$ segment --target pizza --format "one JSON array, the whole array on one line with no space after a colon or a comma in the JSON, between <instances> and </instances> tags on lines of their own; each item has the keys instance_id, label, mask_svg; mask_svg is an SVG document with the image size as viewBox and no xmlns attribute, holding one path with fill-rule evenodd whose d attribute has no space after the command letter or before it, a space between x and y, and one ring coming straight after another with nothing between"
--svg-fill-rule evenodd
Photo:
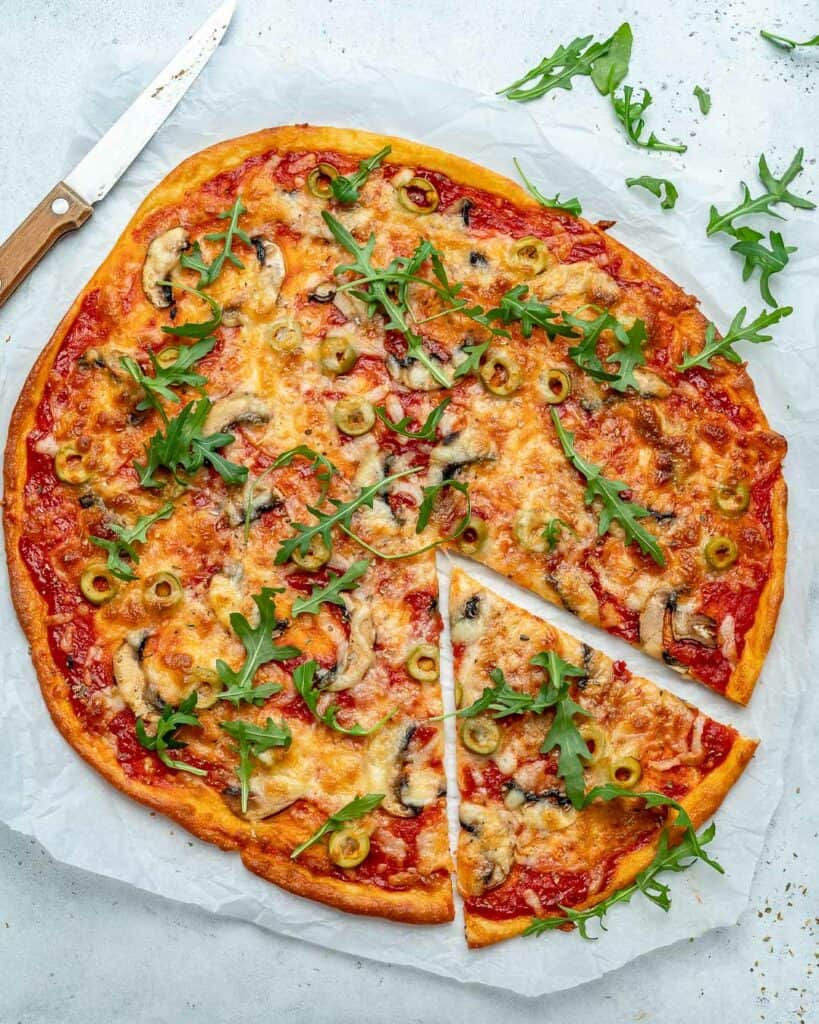
<instances>
[{"instance_id":1,"label":"pizza","mask_svg":"<svg viewBox=\"0 0 819 1024\"><path fill-rule=\"evenodd\" d=\"M467 941L479 947L531 930L533 920L565 926L567 909L587 912L630 884L653 860L664 832L675 824L674 804L656 802L657 794L683 807L695 829L712 815L751 757L757 745L647 680L632 675L623 661L616 661L494 594L458 569L450 582L450 613L458 714L458 780L460 795L457 877L464 904ZM540 708L534 703L546 680L558 690L561 675L566 696L577 708L572 727L583 745L576 761L581 798L572 800L571 771L561 780L558 763L569 743L565 734L550 739L561 700ZM653 803L631 794L654 793Z\"/></svg>"},{"instance_id":2,"label":"pizza","mask_svg":"<svg viewBox=\"0 0 819 1024\"><path fill-rule=\"evenodd\" d=\"M454 156L399 139L303 125L272 129L217 145L185 161L147 197L104 263L78 297L34 367L14 410L6 451L4 525L13 598L51 715L68 742L115 786L225 850L238 851L249 869L292 892L351 911L413 922L446 921L453 915L445 805L436 548L456 549L739 703L748 701L772 636L782 591L786 538L783 440L767 425L744 367L718 357L697 360L711 329L687 294L596 226L561 209L543 207L509 180ZM644 714L650 738L654 703Z\"/></svg>"}]
</instances>

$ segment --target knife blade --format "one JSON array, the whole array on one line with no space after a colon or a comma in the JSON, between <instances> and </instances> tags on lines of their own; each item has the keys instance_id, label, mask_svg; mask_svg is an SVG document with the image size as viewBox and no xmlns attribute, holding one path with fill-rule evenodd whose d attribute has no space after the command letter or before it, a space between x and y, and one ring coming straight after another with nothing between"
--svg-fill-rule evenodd
<instances>
[{"instance_id":1,"label":"knife blade","mask_svg":"<svg viewBox=\"0 0 819 1024\"><path fill-rule=\"evenodd\" d=\"M156 132L197 77L224 36L235 9L235 0L226 0L191 37L187 43L143 91L63 181L59 182L0 247L0 308L51 247L66 232L79 228L92 214L92 206L104 197Z\"/></svg>"}]
</instances>

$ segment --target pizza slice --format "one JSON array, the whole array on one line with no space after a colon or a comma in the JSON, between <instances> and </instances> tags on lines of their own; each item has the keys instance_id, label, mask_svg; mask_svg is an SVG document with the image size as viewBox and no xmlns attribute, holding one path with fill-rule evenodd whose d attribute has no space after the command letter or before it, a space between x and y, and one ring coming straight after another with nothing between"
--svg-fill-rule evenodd
<instances>
[{"instance_id":1,"label":"pizza slice","mask_svg":"<svg viewBox=\"0 0 819 1024\"><path fill-rule=\"evenodd\" d=\"M468 945L481 946L520 934L576 925L585 933L587 920L603 915L612 895L634 885L639 873L648 871L649 879L662 868L708 856L709 829L698 837L695 830L713 814L754 753L756 744L646 680L632 675L621 660L616 662L494 594L457 568L452 575L450 607L458 724L458 777L461 801L457 867L459 889L464 898ZM646 884L641 889L667 909L667 894Z\"/></svg>"}]
</instances>

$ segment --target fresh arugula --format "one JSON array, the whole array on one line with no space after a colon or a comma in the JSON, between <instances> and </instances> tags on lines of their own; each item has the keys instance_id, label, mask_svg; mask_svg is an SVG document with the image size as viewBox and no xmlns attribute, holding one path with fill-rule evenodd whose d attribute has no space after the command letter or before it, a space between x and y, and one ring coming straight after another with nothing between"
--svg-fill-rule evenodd
<instances>
[{"instance_id":1,"label":"fresh arugula","mask_svg":"<svg viewBox=\"0 0 819 1024\"><path fill-rule=\"evenodd\" d=\"M211 310L212 315L210 319L200 322L187 323L174 326L162 326L162 332L177 337L203 339L211 336L221 323L223 312L219 303L209 295L196 288L191 288L178 282L160 281L159 284L174 288L178 288L196 296L207 303Z\"/></svg>"},{"instance_id":2,"label":"fresh arugula","mask_svg":"<svg viewBox=\"0 0 819 1024\"><path fill-rule=\"evenodd\" d=\"M335 704L328 705L324 712L319 713L317 705L321 694L321 690L314 679L318 665L316 661L312 660L297 666L293 673L293 679L294 687L310 710L315 719L334 731L350 736L368 736L380 729L397 711L392 711L369 729L365 729L356 723L349 727L345 727L339 724L337 717L340 710L339 706Z\"/></svg>"},{"instance_id":3,"label":"fresh arugula","mask_svg":"<svg viewBox=\"0 0 819 1024\"><path fill-rule=\"evenodd\" d=\"M253 243L247 233L238 226L239 219L247 210L239 196L227 211L217 214L217 219L229 221L225 231L205 234L207 241L222 241L223 245L221 250L211 263L207 265L198 242L195 244L190 255L184 253L180 259L180 266L197 271L200 275L197 287L202 288L213 284L220 274L227 260L239 268L244 270L244 263L233 251L234 238L252 248Z\"/></svg>"},{"instance_id":4,"label":"fresh arugula","mask_svg":"<svg viewBox=\"0 0 819 1024\"><path fill-rule=\"evenodd\" d=\"M496 320L508 325L514 322L520 322L522 334L526 338L531 337L534 327L538 326L543 328L551 339L556 336L574 337L573 327L563 322L557 322L563 317L562 313L553 309L533 296L526 298L529 290L527 285L521 284L509 290L500 298L498 306L486 313L487 320Z\"/></svg>"},{"instance_id":5,"label":"fresh arugula","mask_svg":"<svg viewBox=\"0 0 819 1024\"><path fill-rule=\"evenodd\" d=\"M488 672L495 686L484 689L481 695L472 704L453 713L455 717L470 718L489 712L493 718L498 719L528 712L540 714L549 706L547 702L547 687L544 685L536 696L515 689L509 685L502 670L496 666Z\"/></svg>"},{"instance_id":6,"label":"fresh arugula","mask_svg":"<svg viewBox=\"0 0 819 1024\"><path fill-rule=\"evenodd\" d=\"M770 289L770 279L773 275L782 271L788 263L790 255L797 251L796 247L785 245L781 233L772 231L769 233L770 247L766 247L761 241L765 235L749 227L741 227L735 230L736 243L730 247L732 251L744 256L743 281L747 281L756 269L760 269L760 294L764 301L774 307L779 306Z\"/></svg>"},{"instance_id":7,"label":"fresh arugula","mask_svg":"<svg viewBox=\"0 0 819 1024\"><path fill-rule=\"evenodd\" d=\"M806 47L819 46L819 34L807 40L799 42L761 29L760 33L761 37L782 49L790 51L798 47Z\"/></svg>"},{"instance_id":8,"label":"fresh arugula","mask_svg":"<svg viewBox=\"0 0 819 1024\"><path fill-rule=\"evenodd\" d=\"M743 199L737 206L723 213L719 212L715 205L711 205L707 233L708 237L721 231L735 236L736 232L734 221L738 218L758 213L762 213L782 219L772 208L781 203L797 209L814 209L816 204L791 192L788 187L803 170L804 149L800 147L787 168L780 178L775 177L771 172L764 154L759 157L758 174L765 191L760 196L752 197L750 189L745 182L741 182L743 193Z\"/></svg>"},{"instance_id":9,"label":"fresh arugula","mask_svg":"<svg viewBox=\"0 0 819 1024\"><path fill-rule=\"evenodd\" d=\"M565 456L587 481L584 497L586 506L598 499L601 503L598 527L598 535L602 537L616 520L622 528L626 545L636 541L643 553L648 554L660 566L665 566L665 556L656 538L637 521L651 515L647 508L623 498L621 493L631 490L625 482L609 479L602 474L602 468L581 457L574 448L574 434L564 428L556 411L551 409L552 420Z\"/></svg>"},{"instance_id":10,"label":"fresh arugula","mask_svg":"<svg viewBox=\"0 0 819 1024\"><path fill-rule=\"evenodd\" d=\"M207 381L205 377L193 370L196 363L211 352L216 342L215 338L209 337L201 340L192 345L181 347L173 363L166 366L161 365L153 350L148 353L153 370L153 375L147 375L133 358L125 356L120 359L121 365L145 392L145 397L137 406L138 411L150 408L162 409L160 399L178 403L181 399L171 388L185 386L201 389Z\"/></svg>"},{"instance_id":11,"label":"fresh arugula","mask_svg":"<svg viewBox=\"0 0 819 1024\"><path fill-rule=\"evenodd\" d=\"M642 347L647 339L646 327L644 321L637 319L631 327L626 329L620 324L620 331L615 330L615 335L622 346L606 357L606 364L618 363L618 370L613 379L608 382L610 387L620 392L625 392L630 387L639 390L639 383L634 374L635 369L645 364L645 358Z\"/></svg>"},{"instance_id":12,"label":"fresh arugula","mask_svg":"<svg viewBox=\"0 0 819 1024\"><path fill-rule=\"evenodd\" d=\"M684 350L683 360L676 368L680 373L695 367L712 369L710 361L714 356L720 355L731 362L741 364L742 360L733 347L737 342L746 341L755 344L769 342L773 336L760 333L765 329L775 324L792 313L792 307L785 306L771 311L763 310L751 323L743 324L748 309L744 306L735 316L726 335L722 338L717 338L716 325L710 321L706 327L703 348L693 356Z\"/></svg>"},{"instance_id":13,"label":"fresh arugula","mask_svg":"<svg viewBox=\"0 0 819 1024\"><path fill-rule=\"evenodd\" d=\"M540 192L534 184L529 180L516 158L513 162L529 194L543 207L562 210L579 217L582 213L582 208L579 199L575 197L564 201L560 200L559 193L550 199Z\"/></svg>"},{"instance_id":14,"label":"fresh arugula","mask_svg":"<svg viewBox=\"0 0 819 1024\"><path fill-rule=\"evenodd\" d=\"M647 336L645 322L637 319L629 329L606 310L591 305L582 307L573 314L562 312L562 320L574 331L572 336L578 338L578 343L568 349L568 354L580 369L596 380L603 381L616 390L624 392L630 387L639 390L639 384L633 373L635 368L646 363L642 348ZM621 347L606 358L606 363L619 363L618 372L609 372L603 365L597 353L597 345L603 331L611 331ZM588 309L598 314L592 320L576 315Z\"/></svg>"},{"instance_id":15,"label":"fresh arugula","mask_svg":"<svg viewBox=\"0 0 819 1024\"><path fill-rule=\"evenodd\" d=\"M194 691L175 709L166 704L156 724L156 729L153 735L148 734L140 717L136 719L135 730L138 741L143 748L156 753L162 763L172 769L186 772L198 776L206 776L206 771L171 757L168 751L185 748L186 744L177 739L176 733L183 726L202 726L194 712L198 696Z\"/></svg>"},{"instance_id":16,"label":"fresh arugula","mask_svg":"<svg viewBox=\"0 0 819 1024\"><path fill-rule=\"evenodd\" d=\"M195 271L200 275L197 284L200 288L208 284L209 266L204 256L199 242L195 241L189 251L182 254L180 258L180 265L185 269L189 269Z\"/></svg>"},{"instance_id":17,"label":"fresh arugula","mask_svg":"<svg viewBox=\"0 0 819 1024\"><path fill-rule=\"evenodd\" d=\"M566 792L574 807L581 807L585 794L585 784L583 760L591 759L591 754L574 721L574 715L590 716L588 712L575 702L570 695L572 679L586 677L585 670L562 659L554 650L541 652L530 659L530 664L543 668L547 675L547 681L541 692L540 698L544 707L554 707L554 719L540 749L541 753L548 753L556 747L560 749L557 773L564 781Z\"/></svg>"},{"instance_id":18,"label":"fresh arugula","mask_svg":"<svg viewBox=\"0 0 819 1024\"><path fill-rule=\"evenodd\" d=\"M339 471L329 458L306 445L299 445L280 454L269 468L272 470L289 466L295 458L304 458L310 463L315 475L321 486L318 504L322 504L327 496L333 477L339 474Z\"/></svg>"},{"instance_id":19,"label":"fresh arugula","mask_svg":"<svg viewBox=\"0 0 819 1024\"><path fill-rule=\"evenodd\" d=\"M559 542L562 531L566 530L576 537L577 535L570 525L560 518L554 517L548 521L541 534L547 545L548 552L553 552L556 548Z\"/></svg>"},{"instance_id":20,"label":"fresh arugula","mask_svg":"<svg viewBox=\"0 0 819 1024\"><path fill-rule=\"evenodd\" d=\"M543 59L538 65L512 84L498 91L498 95L503 95L512 101L527 102L543 96L555 89L572 90L574 77L592 75L595 63L610 53L616 35L618 39L618 54L617 59L602 70L598 80L605 86L609 79L617 76L621 72L625 40L623 30L629 27L625 24L610 38L602 42L592 42L593 36L576 37L567 46L559 45L552 55Z\"/></svg>"},{"instance_id":21,"label":"fresh arugula","mask_svg":"<svg viewBox=\"0 0 819 1024\"><path fill-rule=\"evenodd\" d=\"M244 482L248 474L248 468L229 461L219 454L217 450L234 441L234 436L226 433L203 434L203 427L212 406L210 399L206 398L186 404L176 418L165 421L165 431L159 430L150 439L146 447L146 464L134 463L141 486L149 488L162 486L162 481L157 479L155 475L160 468L166 468L180 484L187 485L192 477L207 461L228 485L234 486Z\"/></svg>"},{"instance_id":22,"label":"fresh arugula","mask_svg":"<svg viewBox=\"0 0 819 1024\"><path fill-rule=\"evenodd\" d=\"M346 823L359 819L370 813L380 805L386 795L375 793L357 797L345 805L338 811L328 817L322 826L307 840L295 848L290 855L292 859L296 859L308 848L321 840L325 835L342 829Z\"/></svg>"},{"instance_id":23,"label":"fresh arugula","mask_svg":"<svg viewBox=\"0 0 819 1024\"><path fill-rule=\"evenodd\" d=\"M710 111L712 103L711 97L709 92L698 85L696 85L693 90L693 94L697 99L700 111L703 115L707 115Z\"/></svg>"},{"instance_id":24,"label":"fresh arugula","mask_svg":"<svg viewBox=\"0 0 819 1024\"><path fill-rule=\"evenodd\" d=\"M413 421L409 416L405 416L397 422L390 421L385 406L377 406L375 412L388 429L408 439L430 441L435 439L437 428L444 413L452 398L445 397L438 406L430 412L420 430L413 432L409 428Z\"/></svg>"},{"instance_id":25,"label":"fresh arugula","mask_svg":"<svg viewBox=\"0 0 819 1024\"><path fill-rule=\"evenodd\" d=\"M673 209L678 198L678 191L672 182L666 179L648 176L643 176L635 178L627 178L624 183L630 188L637 186L646 189L661 200L661 208L665 210Z\"/></svg>"},{"instance_id":26,"label":"fresh arugula","mask_svg":"<svg viewBox=\"0 0 819 1024\"><path fill-rule=\"evenodd\" d=\"M342 574L328 573L328 584L323 586L313 585L311 594L309 598L299 597L293 603L291 611L294 617L303 614L318 614L321 604L327 603L345 607L344 599L340 596L342 592L356 589L359 585L358 581L366 572L369 567L369 560L364 559L355 562Z\"/></svg>"},{"instance_id":27,"label":"fresh arugula","mask_svg":"<svg viewBox=\"0 0 819 1024\"><path fill-rule=\"evenodd\" d=\"M653 101L648 89L643 89L641 98L637 100L632 86L625 85L621 97L612 92L612 103L615 115L625 129L627 136L634 145L649 150L683 153L688 149L685 144L663 142L651 131L647 140L642 137L645 126L644 114Z\"/></svg>"},{"instance_id":28,"label":"fresh arugula","mask_svg":"<svg viewBox=\"0 0 819 1024\"><path fill-rule=\"evenodd\" d=\"M459 351L466 356L457 366L453 374L453 381L479 372L482 359L489 347L490 341L463 346Z\"/></svg>"},{"instance_id":29,"label":"fresh arugula","mask_svg":"<svg viewBox=\"0 0 819 1024\"><path fill-rule=\"evenodd\" d=\"M248 805L250 781L253 769L253 759L273 748L289 748L292 741L292 735L287 723L275 723L272 718L268 717L264 726L241 720L219 722L220 727L237 743L233 751L239 755L239 764L236 769L236 774L240 781L241 789L241 808L243 813L247 813Z\"/></svg>"},{"instance_id":30,"label":"fresh arugula","mask_svg":"<svg viewBox=\"0 0 819 1024\"><path fill-rule=\"evenodd\" d=\"M628 903L636 892L640 892L666 912L671 908L670 887L656 879L662 871L680 872L690 867L698 860L702 860L720 873L724 873L722 866L706 854L703 848L713 840L716 831L713 823L697 836L692 827L686 830L681 842L670 848L667 830L661 833L657 851L649 866L639 873L632 884L616 891L596 905L582 910L561 906L563 916L548 918L534 918L523 935L534 935L564 927L567 922L576 925L581 936L585 939L591 939L587 929L588 923L594 919L602 921L609 910L618 903Z\"/></svg>"},{"instance_id":31,"label":"fresh arugula","mask_svg":"<svg viewBox=\"0 0 819 1024\"><path fill-rule=\"evenodd\" d=\"M245 648L245 660L237 671L220 659L216 661L216 670L220 681L225 688L219 694L219 698L238 707L242 701L259 706L268 698L282 689L281 685L276 683L266 683L254 688L253 681L258 670L262 665L275 661L282 661L299 656L302 652L294 646L279 646L273 643L274 634L279 626L276 616L274 595L283 591L265 587L259 593L252 596L259 613L259 623L253 628L245 617L236 611L230 615L230 624Z\"/></svg>"},{"instance_id":32,"label":"fresh arugula","mask_svg":"<svg viewBox=\"0 0 819 1024\"><path fill-rule=\"evenodd\" d=\"M125 559L129 558L132 563L139 563L140 557L134 545L146 543L148 529L157 521L169 518L173 514L174 506L169 501L156 512L140 517L132 527L125 527L112 522L109 527L116 536L114 541L94 536L89 537L91 543L107 551L107 568L117 578L127 581L135 580L137 575Z\"/></svg>"},{"instance_id":33,"label":"fresh arugula","mask_svg":"<svg viewBox=\"0 0 819 1024\"><path fill-rule=\"evenodd\" d=\"M307 509L318 521L310 526L297 522L290 523L295 532L292 536L282 541L276 555L275 564L285 564L297 550L305 555L314 541L321 538L329 551L332 547L332 530L335 525L349 529L352 516L359 508L366 507L372 508L375 497L379 491L396 480L420 472L420 467L413 467L394 474L361 489L357 495L346 503L330 497L330 502L334 507L334 511L326 512L314 506L307 505Z\"/></svg>"},{"instance_id":34,"label":"fresh arugula","mask_svg":"<svg viewBox=\"0 0 819 1024\"><path fill-rule=\"evenodd\" d=\"M607 51L593 62L591 70L591 80L601 95L612 95L628 74L633 42L633 37L630 25L626 21L613 34L607 42Z\"/></svg>"},{"instance_id":35,"label":"fresh arugula","mask_svg":"<svg viewBox=\"0 0 819 1024\"><path fill-rule=\"evenodd\" d=\"M356 172L348 176L339 175L331 180L330 187L334 198L343 205L351 205L359 200L359 190L366 181L370 173L377 168L391 151L391 146L387 145L374 155L361 161Z\"/></svg>"}]
</instances>

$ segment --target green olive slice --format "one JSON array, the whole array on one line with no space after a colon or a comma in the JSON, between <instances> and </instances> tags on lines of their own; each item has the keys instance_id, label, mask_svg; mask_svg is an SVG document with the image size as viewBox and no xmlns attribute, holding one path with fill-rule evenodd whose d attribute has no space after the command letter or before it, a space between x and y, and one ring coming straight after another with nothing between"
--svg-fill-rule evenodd
<instances>
[{"instance_id":1,"label":"green olive slice","mask_svg":"<svg viewBox=\"0 0 819 1024\"><path fill-rule=\"evenodd\" d=\"M212 668L201 666L195 666L185 678L187 694L196 691L197 695L196 708L207 709L212 707L218 702L220 693L223 687L216 671Z\"/></svg>"},{"instance_id":2,"label":"green olive slice","mask_svg":"<svg viewBox=\"0 0 819 1024\"><path fill-rule=\"evenodd\" d=\"M712 494L712 503L715 509L726 517L739 517L747 510L750 502L750 491L748 485L742 481L733 486L721 485L716 487Z\"/></svg>"},{"instance_id":3,"label":"green olive slice","mask_svg":"<svg viewBox=\"0 0 819 1024\"><path fill-rule=\"evenodd\" d=\"M486 522L476 515L472 515L464 530L457 539L457 546L464 555L473 555L480 551L486 542L488 535L488 528Z\"/></svg>"},{"instance_id":4,"label":"green olive slice","mask_svg":"<svg viewBox=\"0 0 819 1024\"><path fill-rule=\"evenodd\" d=\"M339 430L350 436L359 436L368 432L374 425L376 416L373 405L367 400L359 396L350 396L337 401L333 413L333 419Z\"/></svg>"},{"instance_id":5,"label":"green olive slice","mask_svg":"<svg viewBox=\"0 0 819 1024\"><path fill-rule=\"evenodd\" d=\"M544 397L547 404L556 405L563 403L570 396L572 388L570 377L563 369L551 368L542 375Z\"/></svg>"},{"instance_id":6,"label":"green olive slice","mask_svg":"<svg viewBox=\"0 0 819 1024\"><path fill-rule=\"evenodd\" d=\"M738 547L733 540L725 536L718 535L710 538L705 546L704 553L707 564L712 568L719 571L726 569L735 563L738 556Z\"/></svg>"},{"instance_id":7,"label":"green olive slice","mask_svg":"<svg viewBox=\"0 0 819 1024\"><path fill-rule=\"evenodd\" d=\"M518 364L505 350L488 354L480 369L480 376L484 385L489 392L500 397L508 397L515 393L522 384L522 374Z\"/></svg>"},{"instance_id":8,"label":"green olive slice","mask_svg":"<svg viewBox=\"0 0 819 1024\"><path fill-rule=\"evenodd\" d=\"M581 736L585 742L590 754L590 760L592 764L599 762L605 755L608 743L606 735L598 725L590 721L585 721L579 727L579 731Z\"/></svg>"},{"instance_id":9,"label":"green olive slice","mask_svg":"<svg viewBox=\"0 0 819 1024\"><path fill-rule=\"evenodd\" d=\"M307 571L314 571L327 563L331 556L331 551L322 537L317 535L311 539L307 549L303 554L300 548L296 548L291 557L293 562Z\"/></svg>"},{"instance_id":10,"label":"green olive slice","mask_svg":"<svg viewBox=\"0 0 819 1024\"><path fill-rule=\"evenodd\" d=\"M397 197L400 205L411 212L423 215L432 213L437 209L440 201L438 192L435 186L427 179L415 176L405 183L400 185L397 190ZM423 199L417 202L412 193L420 193Z\"/></svg>"},{"instance_id":11,"label":"green olive slice","mask_svg":"<svg viewBox=\"0 0 819 1024\"><path fill-rule=\"evenodd\" d=\"M60 446L54 458L54 471L58 479L65 483L73 485L79 485L87 482L92 475L85 463L85 456L71 443Z\"/></svg>"},{"instance_id":12,"label":"green olive slice","mask_svg":"<svg viewBox=\"0 0 819 1024\"><path fill-rule=\"evenodd\" d=\"M332 191L331 182L339 175L338 171L331 163L321 162L314 168L309 173L306 180L306 185L309 192L316 197L324 199L328 199L333 195Z\"/></svg>"},{"instance_id":13,"label":"green olive slice","mask_svg":"<svg viewBox=\"0 0 819 1024\"><path fill-rule=\"evenodd\" d=\"M539 274L554 262L554 258L544 241L533 236L527 236L513 242L509 254L509 261L512 266L531 275Z\"/></svg>"},{"instance_id":14,"label":"green olive slice","mask_svg":"<svg viewBox=\"0 0 819 1024\"><path fill-rule=\"evenodd\" d=\"M152 575L143 582L143 601L150 607L156 610L165 610L177 604L183 598L183 590L180 582L176 575L166 570Z\"/></svg>"},{"instance_id":15,"label":"green olive slice","mask_svg":"<svg viewBox=\"0 0 819 1024\"><path fill-rule=\"evenodd\" d=\"M104 563L93 563L86 568L82 574L80 581L80 588L83 595L90 603L97 605L105 604L115 596L119 587L117 580Z\"/></svg>"},{"instance_id":16,"label":"green olive slice","mask_svg":"<svg viewBox=\"0 0 819 1024\"><path fill-rule=\"evenodd\" d=\"M349 372L355 364L357 359L357 351L347 338L340 336L327 336L322 340L320 348L320 359L322 368L327 372L334 375L339 375Z\"/></svg>"},{"instance_id":17,"label":"green olive slice","mask_svg":"<svg viewBox=\"0 0 819 1024\"><path fill-rule=\"evenodd\" d=\"M362 863L370 851L370 839L368 834L360 828L354 826L341 829L331 834L328 846L329 859L337 866L343 868L352 868Z\"/></svg>"},{"instance_id":18,"label":"green olive slice","mask_svg":"<svg viewBox=\"0 0 819 1024\"><path fill-rule=\"evenodd\" d=\"M465 720L460 731L461 740L468 750L479 755L489 755L497 749L500 741L500 730L496 722L486 717L478 716Z\"/></svg>"},{"instance_id":19,"label":"green olive slice","mask_svg":"<svg viewBox=\"0 0 819 1024\"><path fill-rule=\"evenodd\" d=\"M612 759L609 766L609 775L612 782L622 787L631 789L638 784L642 776L642 768L640 762L637 758L630 756Z\"/></svg>"},{"instance_id":20,"label":"green olive slice","mask_svg":"<svg viewBox=\"0 0 819 1024\"><path fill-rule=\"evenodd\" d=\"M406 662L407 672L415 679L422 682L435 682L439 677L439 650L436 645L426 643L417 646L411 650Z\"/></svg>"},{"instance_id":21,"label":"green olive slice","mask_svg":"<svg viewBox=\"0 0 819 1024\"><path fill-rule=\"evenodd\" d=\"M157 364L162 368L166 368L175 363L179 356L180 352L179 348L174 345L170 345L164 347L154 354Z\"/></svg>"},{"instance_id":22,"label":"green olive slice","mask_svg":"<svg viewBox=\"0 0 819 1024\"><path fill-rule=\"evenodd\" d=\"M280 351L291 351L301 345L303 338L303 332L297 321L292 318L287 317L278 319L268 326L268 340L272 347Z\"/></svg>"}]
</instances>

